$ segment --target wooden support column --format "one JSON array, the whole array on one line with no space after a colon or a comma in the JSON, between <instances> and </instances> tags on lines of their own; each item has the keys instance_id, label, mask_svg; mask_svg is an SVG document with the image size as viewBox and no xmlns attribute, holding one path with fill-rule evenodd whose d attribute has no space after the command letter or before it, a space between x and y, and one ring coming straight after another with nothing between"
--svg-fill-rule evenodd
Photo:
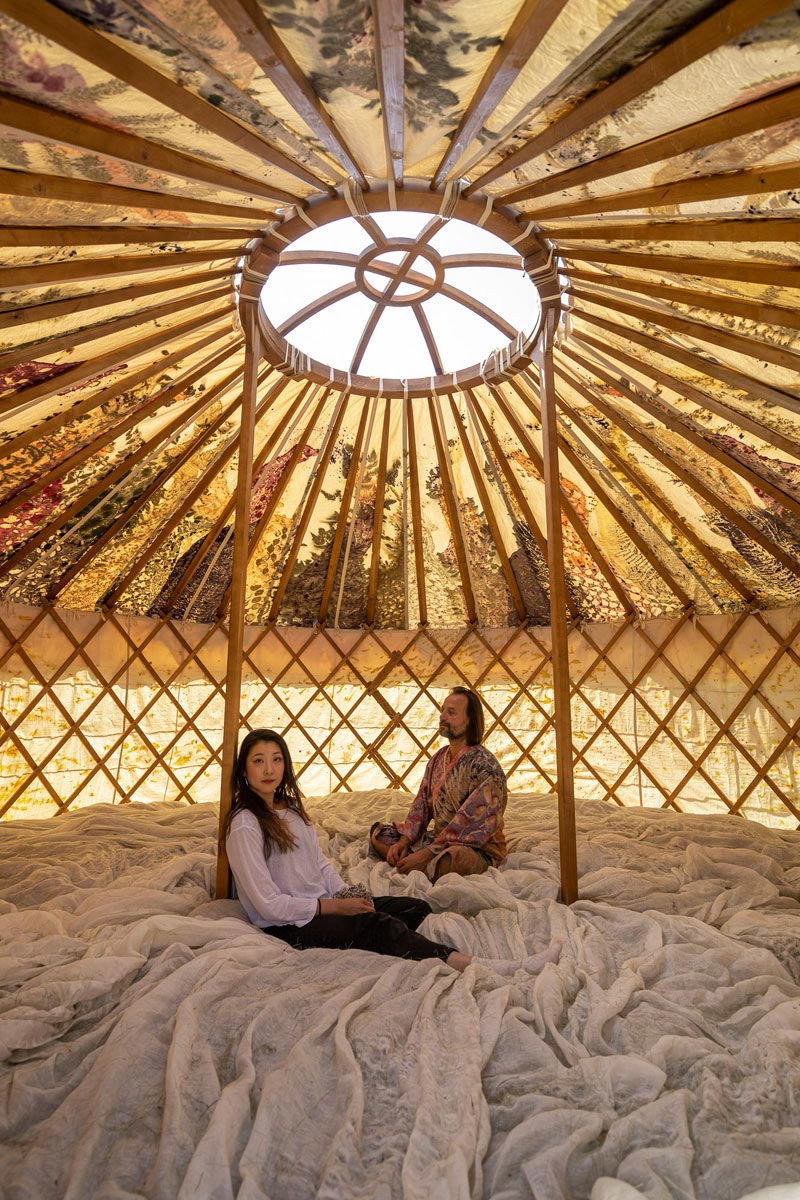
<instances>
[{"instance_id":1,"label":"wooden support column","mask_svg":"<svg viewBox=\"0 0 800 1200\"><path fill-rule=\"evenodd\" d=\"M246 580L248 560L249 525L253 468L254 434L260 349L257 302L242 304L246 344L239 447L237 493L235 515L231 602L228 623L229 628L225 691L222 767L215 899L228 898L230 894L230 871L223 838L224 822L231 805L230 781L236 756L241 712L241 687L244 639Z\"/></svg>"},{"instance_id":2,"label":"wooden support column","mask_svg":"<svg viewBox=\"0 0 800 1200\"><path fill-rule=\"evenodd\" d=\"M561 900L569 905L578 899L576 838L567 623L567 593L564 570L561 513L561 495L558 450L558 433L553 366L553 341L558 311L551 308L546 314L534 356L539 372L547 533L547 553L550 587L551 638L556 743L561 887Z\"/></svg>"}]
</instances>

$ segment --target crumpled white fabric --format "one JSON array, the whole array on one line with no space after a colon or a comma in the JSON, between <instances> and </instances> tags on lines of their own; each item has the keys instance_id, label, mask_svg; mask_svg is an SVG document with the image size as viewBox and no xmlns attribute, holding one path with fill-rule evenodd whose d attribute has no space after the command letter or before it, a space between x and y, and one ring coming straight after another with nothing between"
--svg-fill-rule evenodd
<instances>
[{"instance_id":1,"label":"crumpled white fabric","mask_svg":"<svg viewBox=\"0 0 800 1200\"><path fill-rule=\"evenodd\" d=\"M408 800L396 794L364 793L328 797L310 804L324 849L344 876L377 892L423 895L435 909L422 931L480 956L515 958L540 950L554 935L564 940L562 960L538 974L501 978L477 964L461 976L436 960L413 963L356 951L295 951L242 922L232 902L210 902L217 818L212 806L97 806L48 821L0 826L0 1194L11 1199L303 1200L307 1197L430 1200L798 1200L800 1190L800 836L734 819L618 809L589 801L577 809L582 899L568 909L558 902L557 810L552 797L511 797L508 820L512 851L504 867L467 880L449 878L432 887L420 872L403 878L366 854L365 830L375 818L402 816Z\"/></svg>"}]
</instances>

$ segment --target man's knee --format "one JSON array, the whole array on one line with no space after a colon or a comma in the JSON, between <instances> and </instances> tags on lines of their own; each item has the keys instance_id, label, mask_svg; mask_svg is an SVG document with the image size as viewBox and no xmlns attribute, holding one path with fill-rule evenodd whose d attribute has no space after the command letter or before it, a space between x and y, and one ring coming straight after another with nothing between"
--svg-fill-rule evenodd
<instances>
[{"instance_id":1,"label":"man's knee","mask_svg":"<svg viewBox=\"0 0 800 1200\"><path fill-rule=\"evenodd\" d=\"M446 874L455 874L461 876L466 876L484 873L488 868L490 864L486 856L479 851L467 846L450 847L437 858L434 865L433 880L435 882Z\"/></svg>"}]
</instances>

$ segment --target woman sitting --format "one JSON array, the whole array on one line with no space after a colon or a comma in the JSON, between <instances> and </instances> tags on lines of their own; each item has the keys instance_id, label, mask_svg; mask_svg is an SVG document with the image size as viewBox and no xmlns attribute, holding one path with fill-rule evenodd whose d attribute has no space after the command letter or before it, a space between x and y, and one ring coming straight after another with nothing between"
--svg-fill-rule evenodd
<instances>
[{"instance_id":1,"label":"woman sitting","mask_svg":"<svg viewBox=\"0 0 800 1200\"><path fill-rule=\"evenodd\" d=\"M461 972L473 961L472 957L417 933L417 928L431 911L426 901L405 897L371 897L364 889L348 887L320 851L319 841L301 800L287 744L278 733L260 728L245 736L238 753L232 780L232 806L225 823L226 850L240 900L251 922L296 948L355 948L417 960L436 957ZM547 961L556 961L561 947L553 947L543 955L517 963L480 960L503 975L518 969L536 970Z\"/></svg>"}]
</instances>

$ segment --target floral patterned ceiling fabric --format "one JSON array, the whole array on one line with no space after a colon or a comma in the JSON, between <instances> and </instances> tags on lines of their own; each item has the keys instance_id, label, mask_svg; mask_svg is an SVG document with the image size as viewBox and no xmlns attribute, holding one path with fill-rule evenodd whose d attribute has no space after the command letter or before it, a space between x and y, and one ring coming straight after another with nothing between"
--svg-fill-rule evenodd
<instances>
[{"instance_id":1,"label":"floral patterned ceiling fabric","mask_svg":"<svg viewBox=\"0 0 800 1200\"><path fill-rule=\"evenodd\" d=\"M332 197L385 192L388 209L399 188L442 197L460 195L533 231L560 281L560 313L553 354L567 603L572 618L588 622L781 607L800 602L800 142L800 21L795 4L634 0L630 3L440 0L436 3L258 0L4 0L0 20L0 274L1 601L215 621L230 599L245 340L237 295L242 271L257 244L281 248L281 225ZM259 367L246 602L247 622L350 629L550 623L540 379L536 364L455 390L434 381L426 395L325 385L294 364L262 362Z\"/></svg>"}]
</instances>

